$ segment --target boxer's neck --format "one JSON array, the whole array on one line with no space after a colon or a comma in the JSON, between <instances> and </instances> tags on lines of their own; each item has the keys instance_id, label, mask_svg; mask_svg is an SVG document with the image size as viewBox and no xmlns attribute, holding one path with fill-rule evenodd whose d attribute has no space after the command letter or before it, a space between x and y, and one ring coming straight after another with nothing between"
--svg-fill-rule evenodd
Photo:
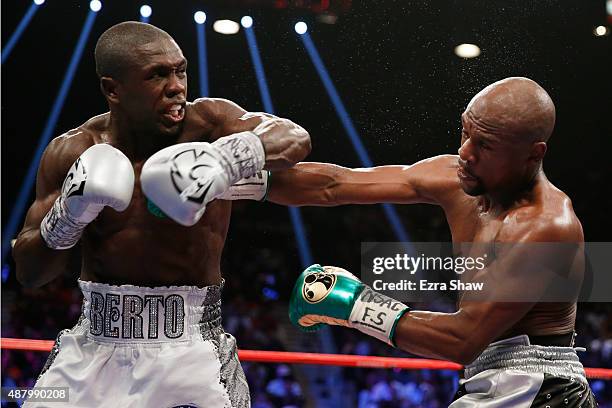
<instances>
[{"instance_id":1,"label":"boxer's neck","mask_svg":"<svg viewBox=\"0 0 612 408\"><path fill-rule=\"evenodd\" d=\"M548 181L541 167L536 172L534 176L510 188L505 189L501 191L484 194L480 200L480 207L482 211L491 214L500 214L509 210L520 207L536 200L536 196L543 186Z\"/></svg>"},{"instance_id":2,"label":"boxer's neck","mask_svg":"<svg viewBox=\"0 0 612 408\"><path fill-rule=\"evenodd\" d=\"M119 113L111 111L108 120L107 128L109 131L109 137L112 141L113 145L118 148L129 158L133 161L137 161L146 159L156 152L170 145L177 143L180 133L175 136L167 135L151 132L151 130L145 130L136 128L129 120Z\"/></svg>"}]
</instances>

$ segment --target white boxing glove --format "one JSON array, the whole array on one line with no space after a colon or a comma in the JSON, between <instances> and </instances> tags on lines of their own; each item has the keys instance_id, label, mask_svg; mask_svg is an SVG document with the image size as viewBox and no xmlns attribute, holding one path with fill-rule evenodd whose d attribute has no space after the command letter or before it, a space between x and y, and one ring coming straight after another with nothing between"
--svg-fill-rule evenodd
<instances>
[{"instance_id":1,"label":"white boxing glove","mask_svg":"<svg viewBox=\"0 0 612 408\"><path fill-rule=\"evenodd\" d=\"M156 153L147 160L143 166L140 180L142 189L147 198L170 218L183 226L191 226L197 223L202 216L208 203L222 195L235 183L243 178L252 176L263 168L265 161L265 152L261 141L258 136L251 132L241 132L219 139L213 143L199 142L186 143L170 146Z\"/></svg>"},{"instance_id":2,"label":"white boxing glove","mask_svg":"<svg viewBox=\"0 0 612 408\"><path fill-rule=\"evenodd\" d=\"M131 200L134 184L134 173L131 161L119 150L107 144L95 144L86 150L72 165L64 181L60 195L41 223L41 235L48 247L55 249L68 249L75 245L80 238L85 227L97 217L104 207L108 206L120 212L127 208Z\"/></svg>"}]
</instances>

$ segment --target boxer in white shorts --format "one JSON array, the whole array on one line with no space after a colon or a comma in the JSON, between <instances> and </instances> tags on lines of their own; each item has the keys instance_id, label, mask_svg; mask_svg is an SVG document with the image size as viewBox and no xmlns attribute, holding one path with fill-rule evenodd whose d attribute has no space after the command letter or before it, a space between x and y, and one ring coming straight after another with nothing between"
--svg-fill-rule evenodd
<instances>
[{"instance_id":1,"label":"boxer in white shorts","mask_svg":"<svg viewBox=\"0 0 612 408\"><path fill-rule=\"evenodd\" d=\"M243 407L249 406L249 392L245 377L237 357L235 339L221 328L221 285L213 285L202 288L185 286L148 288L129 285L117 286L79 281L84 297L83 315L75 327L62 332L37 382L37 387L68 387L70 400L65 406L92 407ZM39 407L45 404L27 403L25 407ZM54 402L51 406L63 406Z\"/></svg>"},{"instance_id":2,"label":"boxer in white shorts","mask_svg":"<svg viewBox=\"0 0 612 408\"><path fill-rule=\"evenodd\" d=\"M39 165L35 198L13 249L19 281L26 286L39 287L63 273L77 243L82 255L80 285L85 297L82 318L74 328L61 333L36 386L67 386L70 398L65 406L88 407L148 407L249 407L248 387L237 359L235 340L221 328L220 306L222 278L219 264L231 214L232 184L245 177L254 177L251 185L262 185L269 169L287 169L303 158L310 152L310 137L304 129L288 120L261 113L249 113L228 100L205 98L187 103L186 58L169 34L149 24L126 22L113 26L101 35L95 49L96 69L110 111L95 117L50 142ZM255 188L254 198L261 198L265 192ZM251 194L247 185L239 195ZM31 401L27 406L43 406Z\"/></svg>"}]
</instances>

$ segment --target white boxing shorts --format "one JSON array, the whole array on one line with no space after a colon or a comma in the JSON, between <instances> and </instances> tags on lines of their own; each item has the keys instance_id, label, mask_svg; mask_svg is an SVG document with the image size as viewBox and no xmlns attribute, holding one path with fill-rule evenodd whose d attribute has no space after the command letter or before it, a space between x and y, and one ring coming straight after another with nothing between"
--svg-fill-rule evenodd
<instances>
[{"instance_id":1,"label":"white boxing shorts","mask_svg":"<svg viewBox=\"0 0 612 408\"><path fill-rule=\"evenodd\" d=\"M460 386L449 408L531 408L596 408L597 404L588 384L583 367L573 347L566 347L531 345L528 336L521 335L493 343L487 347L475 361L465 367L465 380L460 382Z\"/></svg>"},{"instance_id":2,"label":"white boxing shorts","mask_svg":"<svg viewBox=\"0 0 612 408\"><path fill-rule=\"evenodd\" d=\"M34 387L68 387L69 402L26 402L24 408L94 407L209 408L250 407L249 387L237 356L236 342L234 337L224 331L221 325L221 293L223 284L204 287L184 286L156 287L152 288L127 285L116 286L92 282L78 281L84 295L83 312L76 327L61 332Z\"/></svg>"}]
</instances>

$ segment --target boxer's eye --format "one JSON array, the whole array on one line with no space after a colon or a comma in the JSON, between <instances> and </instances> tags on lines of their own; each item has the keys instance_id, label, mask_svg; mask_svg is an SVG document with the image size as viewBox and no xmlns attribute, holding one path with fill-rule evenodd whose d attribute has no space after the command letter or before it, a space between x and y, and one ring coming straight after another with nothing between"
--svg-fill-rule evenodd
<instances>
[{"instance_id":1,"label":"boxer's eye","mask_svg":"<svg viewBox=\"0 0 612 408\"><path fill-rule=\"evenodd\" d=\"M310 275L306 276L304 281L309 284L315 282L316 280L316 276L314 275Z\"/></svg>"}]
</instances>

